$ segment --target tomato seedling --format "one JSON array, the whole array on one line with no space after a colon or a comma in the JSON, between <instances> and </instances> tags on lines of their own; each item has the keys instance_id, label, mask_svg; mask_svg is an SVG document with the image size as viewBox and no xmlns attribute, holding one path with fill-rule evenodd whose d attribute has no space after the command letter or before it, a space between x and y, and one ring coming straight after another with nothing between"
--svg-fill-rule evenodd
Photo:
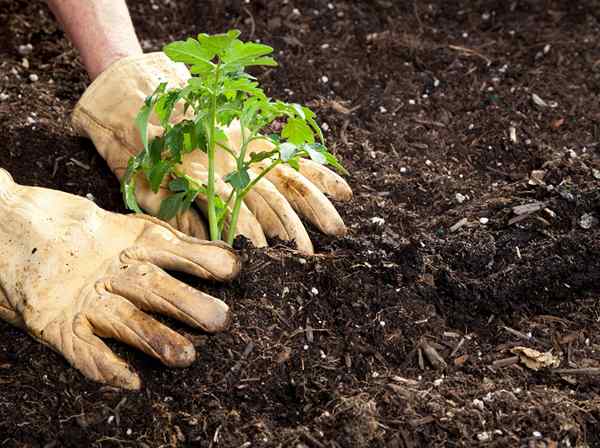
<instances>
[{"instance_id":1,"label":"tomato seedling","mask_svg":"<svg viewBox=\"0 0 600 448\"><path fill-rule=\"evenodd\" d=\"M340 172L345 173L344 168L326 148L324 138L313 111L304 106L271 99L264 92L255 78L244 70L249 66L277 66L276 62L270 55L274 50L267 45L239 40L240 31L233 30L226 33L214 35L201 34L197 37L171 43L164 47L164 52L172 61L187 64L191 75L186 85L180 88L168 88L166 82L161 83L145 101L136 118L136 124L140 131L143 147L140 153L129 160L128 169L122 181L122 190L127 207L134 211L141 212L135 197L135 182L138 173L143 173L153 191L157 193L166 178L171 195L161 203L159 218L169 219L190 207L198 195L206 196L208 222L211 241L221 239L227 222L228 228L226 240L230 245L234 239L240 207L245 196L267 173L280 164L287 164L298 170L300 158L309 158L318 163L330 165ZM221 178L232 187L230 197L222 198L215 193L215 158L218 151L224 151L235 160L235 169ZM182 172L180 166L183 156L194 151L205 151L208 161L208 175L205 183ZM236 118L240 122L241 142L239 149L230 147L225 130ZM163 130L163 134L149 141L148 124L152 112L156 115ZM269 151L248 154L248 145L258 139L265 139L272 144ZM171 123L171 116L176 105L183 105L184 118L175 124ZM282 123L279 133L264 133L276 120Z\"/></svg>"}]
</instances>

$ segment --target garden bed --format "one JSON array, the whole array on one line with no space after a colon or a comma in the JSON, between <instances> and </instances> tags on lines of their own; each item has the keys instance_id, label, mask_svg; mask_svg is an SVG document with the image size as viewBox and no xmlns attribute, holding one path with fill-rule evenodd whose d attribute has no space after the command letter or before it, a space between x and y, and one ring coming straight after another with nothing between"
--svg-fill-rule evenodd
<instances>
[{"instance_id":1,"label":"garden bed","mask_svg":"<svg viewBox=\"0 0 600 448\"><path fill-rule=\"evenodd\" d=\"M354 200L337 205L350 230L344 239L328 238L310 229L317 255L307 258L282 241L260 251L239 240L245 268L240 279L227 286L198 284L228 302L236 316L229 332L210 337L168 322L195 342L198 362L184 370L170 370L144 355L117 344L110 345L139 371L145 386L141 392L125 392L87 381L59 356L8 324L0 323L0 447L116 446L293 447L600 446L600 137L600 6L597 2L513 1L434 2L366 1L214 2L138 0L128 2L145 51L157 50L166 42L193 34L239 28L245 40L258 39L275 47L280 69L256 73L271 95L310 105L328 126L328 144L349 170ZM69 113L89 82L73 51L43 4L18 0L0 0L0 166L9 170L18 182L89 195L103 208L124 213L118 183L89 141L75 136L69 124ZM511 350L520 345L561 357L560 370L528 368Z\"/></svg>"}]
</instances>

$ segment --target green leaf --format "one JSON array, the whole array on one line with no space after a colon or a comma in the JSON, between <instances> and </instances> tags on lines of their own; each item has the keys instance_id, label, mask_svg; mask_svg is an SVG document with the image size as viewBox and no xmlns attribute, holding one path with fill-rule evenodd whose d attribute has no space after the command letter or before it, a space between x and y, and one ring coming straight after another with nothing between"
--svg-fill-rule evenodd
<instances>
[{"instance_id":1,"label":"green leaf","mask_svg":"<svg viewBox=\"0 0 600 448\"><path fill-rule=\"evenodd\" d=\"M248 171L244 167L243 169L234 171L230 173L223 177L223 180L231 185L234 189L239 190L243 190L251 181Z\"/></svg>"},{"instance_id":2,"label":"green leaf","mask_svg":"<svg viewBox=\"0 0 600 448\"><path fill-rule=\"evenodd\" d=\"M215 69L215 64L208 61L203 61L190 66L190 72L196 75L200 75L202 77L206 77L213 73Z\"/></svg>"},{"instance_id":3,"label":"green leaf","mask_svg":"<svg viewBox=\"0 0 600 448\"><path fill-rule=\"evenodd\" d=\"M195 199L198 195L200 191L198 190L192 189L187 191L187 193L184 198L181 205L181 210L184 211L188 210Z\"/></svg>"},{"instance_id":4,"label":"green leaf","mask_svg":"<svg viewBox=\"0 0 600 448\"><path fill-rule=\"evenodd\" d=\"M169 122L173 109L176 104L181 98L181 89L174 89L169 91L165 94L160 97L156 102L155 107L155 112L160 121L161 125L165 128Z\"/></svg>"},{"instance_id":5,"label":"green leaf","mask_svg":"<svg viewBox=\"0 0 600 448\"><path fill-rule=\"evenodd\" d=\"M151 189L154 193L158 192L161 184L166 174L171 170L173 165L170 161L165 160L161 160L156 164L152 167L149 173L148 178Z\"/></svg>"},{"instance_id":6,"label":"green leaf","mask_svg":"<svg viewBox=\"0 0 600 448\"><path fill-rule=\"evenodd\" d=\"M135 121L135 126L139 129L144 150L146 150L148 146L148 135L147 130L149 117L151 113L152 109L152 104L145 103L140 110L137 115Z\"/></svg>"},{"instance_id":7,"label":"green leaf","mask_svg":"<svg viewBox=\"0 0 600 448\"><path fill-rule=\"evenodd\" d=\"M164 93L167 83L164 82L159 84L155 90L152 95L148 96L145 100L143 105L137 115L135 121L135 126L139 129L144 150L147 151L148 149L148 134L147 130L149 117L152 112L154 105L156 101L156 97L163 93Z\"/></svg>"},{"instance_id":8,"label":"green leaf","mask_svg":"<svg viewBox=\"0 0 600 448\"><path fill-rule=\"evenodd\" d=\"M209 63L216 53L212 51L209 47L201 45L202 44L198 41L189 37L186 41L177 41L164 46L163 51L170 59L176 62L182 62L189 65L201 65L207 63Z\"/></svg>"},{"instance_id":9,"label":"green leaf","mask_svg":"<svg viewBox=\"0 0 600 448\"><path fill-rule=\"evenodd\" d=\"M205 50L215 55L222 57L229 48L234 40L241 34L239 30L231 30L226 33L222 34L209 35L204 33L198 35L198 41Z\"/></svg>"},{"instance_id":10,"label":"green leaf","mask_svg":"<svg viewBox=\"0 0 600 448\"><path fill-rule=\"evenodd\" d=\"M133 211L137 213L143 213L137 202L135 195L135 181L123 184L122 189L125 203L128 209Z\"/></svg>"},{"instance_id":11,"label":"green leaf","mask_svg":"<svg viewBox=\"0 0 600 448\"><path fill-rule=\"evenodd\" d=\"M142 213L135 196L135 182L137 173L140 171L144 154L142 153L129 159L127 169L122 179L121 190L126 207L138 213Z\"/></svg>"},{"instance_id":12,"label":"green leaf","mask_svg":"<svg viewBox=\"0 0 600 448\"><path fill-rule=\"evenodd\" d=\"M176 216L180 209L185 196L187 192L180 192L172 195L163 200L160 207L159 213L159 217L163 220L169 220Z\"/></svg>"},{"instance_id":13,"label":"green leaf","mask_svg":"<svg viewBox=\"0 0 600 448\"><path fill-rule=\"evenodd\" d=\"M164 148L164 138L160 137L155 137L150 145L149 154L149 158L152 165L157 164L161 160L162 152Z\"/></svg>"},{"instance_id":14,"label":"green leaf","mask_svg":"<svg viewBox=\"0 0 600 448\"><path fill-rule=\"evenodd\" d=\"M165 146L169 149L172 158L175 163L181 163L182 159L181 155L183 148L183 134L181 125L176 125L171 128L164 136L165 140Z\"/></svg>"},{"instance_id":15,"label":"green leaf","mask_svg":"<svg viewBox=\"0 0 600 448\"><path fill-rule=\"evenodd\" d=\"M273 53L273 48L267 45L250 42L243 42L239 40L235 40L231 44L227 51L223 56L223 62L227 64L240 64L245 66L250 65L258 65L254 63L261 57Z\"/></svg>"},{"instance_id":16,"label":"green leaf","mask_svg":"<svg viewBox=\"0 0 600 448\"><path fill-rule=\"evenodd\" d=\"M228 139L227 135L223 129L221 128L217 128L216 127L214 136L215 140L215 143L219 143L226 144L228 143Z\"/></svg>"},{"instance_id":17,"label":"green leaf","mask_svg":"<svg viewBox=\"0 0 600 448\"><path fill-rule=\"evenodd\" d=\"M173 192L183 192L187 191L189 187L189 183L187 179L183 177L177 177L169 182L169 190Z\"/></svg>"},{"instance_id":18,"label":"green leaf","mask_svg":"<svg viewBox=\"0 0 600 448\"><path fill-rule=\"evenodd\" d=\"M337 158L326 149L326 147L320 144L315 144L311 145L305 145L305 148L309 154L312 160L318 163L323 157L326 164L331 166L335 168L339 173L347 175L350 173L346 170L343 166L337 159ZM320 153L320 156L315 155Z\"/></svg>"},{"instance_id":19,"label":"green leaf","mask_svg":"<svg viewBox=\"0 0 600 448\"><path fill-rule=\"evenodd\" d=\"M269 66L274 67L278 66L278 64L274 58L270 57L263 57L255 59L252 64L245 64L248 66L252 65L255 66Z\"/></svg>"},{"instance_id":20,"label":"green leaf","mask_svg":"<svg viewBox=\"0 0 600 448\"><path fill-rule=\"evenodd\" d=\"M296 118L290 118L282 130L281 135L285 138L290 142L294 144L299 145L306 143L314 143L314 137L313 132L310 126L304 121L300 119Z\"/></svg>"},{"instance_id":21,"label":"green leaf","mask_svg":"<svg viewBox=\"0 0 600 448\"><path fill-rule=\"evenodd\" d=\"M299 171L300 168L299 163L299 158L297 157L296 157L289 159L287 162L287 164L297 171Z\"/></svg>"},{"instance_id":22,"label":"green leaf","mask_svg":"<svg viewBox=\"0 0 600 448\"><path fill-rule=\"evenodd\" d=\"M279 147L280 157L284 162L288 162L294 157L295 157L298 151L298 147L291 143L287 142L282 144Z\"/></svg>"},{"instance_id":23,"label":"green leaf","mask_svg":"<svg viewBox=\"0 0 600 448\"><path fill-rule=\"evenodd\" d=\"M308 107L302 106L302 110L304 113L306 120L310 125L317 136L318 136L321 143L324 147L325 143L323 134L321 129L316 121L316 116L314 112L310 109Z\"/></svg>"},{"instance_id":24,"label":"green leaf","mask_svg":"<svg viewBox=\"0 0 600 448\"><path fill-rule=\"evenodd\" d=\"M306 149L308 153L310 158L317 163L323 165L327 164L327 160L324 154L312 148L308 145L306 145L305 149Z\"/></svg>"},{"instance_id":25,"label":"green leaf","mask_svg":"<svg viewBox=\"0 0 600 448\"><path fill-rule=\"evenodd\" d=\"M263 151L258 153L254 153L254 152L250 154L250 158L247 163L249 165L257 163L262 161L271 157L277 153L277 149L272 151Z\"/></svg>"},{"instance_id":26,"label":"green leaf","mask_svg":"<svg viewBox=\"0 0 600 448\"><path fill-rule=\"evenodd\" d=\"M224 87L223 94L230 100L235 98L239 92L243 92L253 96L258 96L262 98L266 98L263 90L258 87L258 83L246 78L241 78L235 79L225 78L223 86Z\"/></svg>"}]
</instances>

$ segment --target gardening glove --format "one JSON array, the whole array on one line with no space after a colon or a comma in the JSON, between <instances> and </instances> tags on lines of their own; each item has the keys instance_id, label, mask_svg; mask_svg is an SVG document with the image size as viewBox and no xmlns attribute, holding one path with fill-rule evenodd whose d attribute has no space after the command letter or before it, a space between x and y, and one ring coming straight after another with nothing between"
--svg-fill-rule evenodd
<instances>
[{"instance_id":1,"label":"gardening glove","mask_svg":"<svg viewBox=\"0 0 600 448\"><path fill-rule=\"evenodd\" d=\"M161 313L208 332L222 331L229 325L230 313L226 304L171 277L163 269L176 270L208 279L227 281L236 276L240 267L238 257L227 244L202 241L183 234L162 221L141 214L121 215L104 211L87 199L57 191L42 188L21 186L15 183L7 171L0 168L0 318L26 330L33 337L61 354L87 377L99 382L130 389L140 389L140 379L123 360L115 355L100 338L113 338L139 349L172 367L187 367L195 360L195 350L190 341L148 315L144 311Z\"/></svg>"},{"instance_id":2,"label":"gardening glove","mask_svg":"<svg viewBox=\"0 0 600 448\"><path fill-rule=\"evenodd\" d=\"M135 125L135 118L146 97L151 94L161 82L168 82L170 87L182 87L191 76L185 65L172 62L163 52L124 58L113 64L92 83L78 103L72 116L74 128L81 135L90 137L115 174L121 178L125 172L129 158L137 153L142 146L140 134ZM351 189L343 179L332 171L309 160L303 160L298 172L287 166L278 166L257 184L244 199L238 222L237 233L246 236L257 246L266 246L266 236L295 241L300 250L309 253L313 252L312 244L298 214L303 216L326 234L342 236L346 233L346 228L340 216L325 194L337 200L349 200L352 195ZM158 194L154 194L141 176L136 183L136 196L141 207L151 214L157 214L161 202L169 193L165 183ZM181 168L184 173L203 182L208 178L206 155L199 150L184 156ZM185 232L200 236L205 235L199 216L192 209L177 216L170 224ZM233 158L224 151L216 151L218 155L216 162L218 176L222 177L232 171ZM239 148L240 124L234 121L225 132L229 138L231 147ZM163 133L157 117L152 116L148 128L149 140ZM216 184L216 191L225 200L232 188L219 178ZM184 118L183 107L177 107L171 119L176 122ZM206 198L199 195L197 203L201 209L205 209ZM267 141L257 141L257 145L266 145Z\"/></svg>"}]
</instances>

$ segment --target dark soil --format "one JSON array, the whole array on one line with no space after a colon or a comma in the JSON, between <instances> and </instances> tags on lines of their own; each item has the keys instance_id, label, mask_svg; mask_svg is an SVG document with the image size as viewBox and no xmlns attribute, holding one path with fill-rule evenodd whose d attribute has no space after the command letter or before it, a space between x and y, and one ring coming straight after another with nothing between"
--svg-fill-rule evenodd
<instances>
[{"instance_id":1,"label":"dark soil","mask_svg":"<svg viewBox=\"0 0 600 448\"><path fill-rule=\"evenodd\" d=\"M164 42L199 32L219 32L234 27L277 48L281 68L259 74L272 95L310 104L330 127L328 142L350 170L355 200L338 206L351 232L339 241L311 232L319 255L304 258L282 243L267 250L242 249L246 260L242 277L231 286L197 285L225 299L234 309L236 318L229 332L211 338L172 323L195 342L200 358L190 369L170 370L124 346L113 345L140 373L146 385L140 393L128 393L88 382L59 356L18 330L0 323L0 447L172 446L225 447L437 447L456 446L541 447L600 446L600 355L600 171L600 3L596 1L464 1L337 0L244 1L140 0L128 2L145 50L158 50ZM0 103L0 162L20 183L46 186L82 195L93 194L99 206L124 212L116 181L89 141L74 136L68 115L89 82L75 54L42 2L0 0L0 93L10 95ZM573 375L546 368L535 372L520 362L505 361L517 345L560 356L561 368L580 369ZM545 208L514 222L514 206L542 201ZM17 46L29 43L34 46L25 69ZM597 218L587 230L580 225L585 214ZM468 222L453 232L450 228L464 218ZM431 352L431 347L444 359L445 367ZM546 103L536 105L534 93ZM460 204L455 194L467 196Z\"/></svg>"}]
</instances>

